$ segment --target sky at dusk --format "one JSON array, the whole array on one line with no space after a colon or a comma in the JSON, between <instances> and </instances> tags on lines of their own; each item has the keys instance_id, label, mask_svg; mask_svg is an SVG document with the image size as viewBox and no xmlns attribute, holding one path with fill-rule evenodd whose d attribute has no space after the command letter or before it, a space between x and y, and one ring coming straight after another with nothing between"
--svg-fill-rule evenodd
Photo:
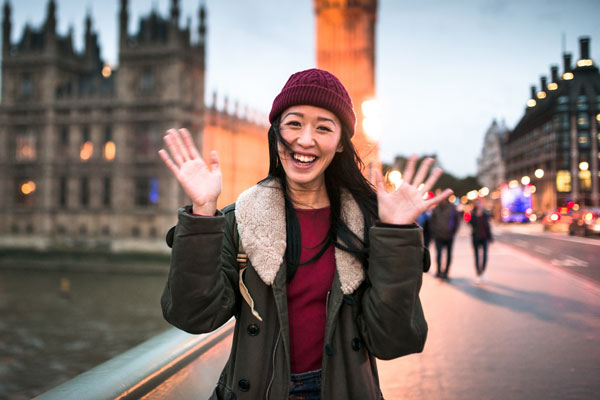
<instances>
[{"instance_id":1,"label":"sky at dusk","mask_svg":"<svg viewBox=\"0 0 600 400\"><path fill-rule=\"evenodd\" d=\"M376 34L376 96L380 105L382 133L380 143L382 161L389 162L397 155L436 153L443 167L451 173L460 176L476 174L476 160L481 151L484 134L493 119L504 120L509 128L514 128L523 114L532 84L539 87L541 75L549 76L551 64L557 64L562 74L563 36L566 50L573 53L573 65L579 57L578 36L591 37L591 58L600 63L600 0L454 0L409 1L399 0L379 0ZM316 66L315 47L315 20L312 0L206 0L208 37L207 50L206 101L211 104L213 91L217 91L220 104L226 94L230 105L237 101L263 114L265 119L273 100L291 73ZM98 32L103 58L112 65L118 65L117 45L119 0L57 0L58 31L63 34L73 25L76 47L81 49L86 11L93 17L93 29ZM12 40L19 38L27 21L37 28L45 19L47 0L10 0L13 10ZM136 33L139 17L147 14L154 8L164 15L169 13L170 0L147 1L129 0L129 33ZM181 0L181 26L191 17L192 30L197 33L199 0Z\"/></svg>"}]
</instances>

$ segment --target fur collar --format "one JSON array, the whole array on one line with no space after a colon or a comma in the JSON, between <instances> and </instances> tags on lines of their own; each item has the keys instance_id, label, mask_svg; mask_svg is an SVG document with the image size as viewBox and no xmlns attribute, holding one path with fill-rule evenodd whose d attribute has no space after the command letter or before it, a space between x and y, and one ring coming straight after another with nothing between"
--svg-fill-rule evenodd
<instances>
[{"instance_id":1,"label":"fur collar","mask_svg":"<svg viewBox=\"0 0 600 400\"><path fill-rule=\"evenodd\" d=\"M286 248L286 230L284 198L279 184L273 181L264 185L256 185L245 191L240 195L236 203L235 213L240 239L253 267L265 284L271 286L283 261ZM341 284L341 289L344 294L351 294L357 289L364 279L364 273L361 263L349 253L335 247L335 256L337 273ZM342 218L351 230L360 238L364 237L364 221L358 205L349 192L342 191Z\"/></svg>"}]
</instances>

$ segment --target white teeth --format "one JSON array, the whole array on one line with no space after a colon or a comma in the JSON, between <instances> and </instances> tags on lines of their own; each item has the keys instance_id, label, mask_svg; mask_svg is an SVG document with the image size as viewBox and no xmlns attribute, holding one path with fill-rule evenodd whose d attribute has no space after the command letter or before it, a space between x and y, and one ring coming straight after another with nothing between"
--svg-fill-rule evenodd
<instances>
[{"instance_id":1,"label":"white teeth","mask_svg":"<svg viewBox=\"0 0 600 400\"><path fill-rule=\"evenodd\" d=\"M306 163L309 163L315 160L317 158L314 156L308 156L296 154L294 152L293 156L295 160Z\"/></svg>"}]
</instances>

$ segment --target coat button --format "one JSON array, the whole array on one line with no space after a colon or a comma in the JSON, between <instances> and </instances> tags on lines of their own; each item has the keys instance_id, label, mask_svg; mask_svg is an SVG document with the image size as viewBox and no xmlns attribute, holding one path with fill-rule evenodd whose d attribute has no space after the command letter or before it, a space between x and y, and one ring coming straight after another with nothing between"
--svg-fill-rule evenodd
<instances>
[{"instance_id":1,"label":"coat button","mask_svg":"<svg viewBox=\"0 0 600 400\"><path fill-rule=\"evenodd\" d=\"M247 392L250 388L250 382L246 379L241 379L240 381L239 379L238 385L241 391L243 392Z\"/></svg>"},{"instance_id":2,"label":"coat button","mask_svg":"<svg viewBox=\"0 0 600 400\"><path fill-rule=\"evenodd\" d=\"M356 351L360 350L362 346L362 341L358 338L353 338L351 342L352 349Z\"/></svg>"},{"instance_id":3,"label":"coat button","mask_svg":"<svg viewBox=\"0 0 600 400\"><path fill-rule=\"evenodd\" d=\"M260 328L256 324L252 324L247 327L247 331L250 336L257 336L259 333L260 332Z\"/></svg>"},{"instance_id":4,"label":"coat button","mask_svg":"<svg viewBox=\"0 0 600 400\"><path fill-rule=\"evenodd\" d=\"M326 344L325 347L325 352L327 356L333 356L335 354L335 350L331 344Z\"/></svg>"}]
</instances>

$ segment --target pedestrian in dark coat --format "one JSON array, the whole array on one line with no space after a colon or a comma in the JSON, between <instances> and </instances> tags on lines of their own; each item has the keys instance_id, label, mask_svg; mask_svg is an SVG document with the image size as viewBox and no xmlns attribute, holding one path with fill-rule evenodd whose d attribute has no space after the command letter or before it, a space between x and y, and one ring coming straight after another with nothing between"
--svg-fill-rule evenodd
<instances>
[{"instance_id":1,"label":"pedestrian in dark coat","mask_svg":"<svg viewBox=\"0 0 600 400\"><path fill-rule=\"evenodd\" d=\"M445 280L449 280L449 271L452 259L453 240L460 224L460 215L452 203L446 201L439 204L433 211L429 223L432 237L434 238L436 250L436 263L437 271L435 276ZM442 268L442 255L445 248L446 252L446 259L445 268Z\"/></svg>"},{"instance_id":2,"label":"pedestrian in dark coat","mask_svg":"<svg viewBox=\"0 0 600 400\"><path fill-rule=\"evenodd\" d=\"M477 273L476 282L477 283L487 282L487 277L485 273L487 262L487 255L488 243L493 241L493 239L490 224L490 215L483 207L482 201L479 199L475 199L474 208L471 213L471 218L469 222L472 228L472 241L475 257L476 275ZM481 248L481 260L479 253Z\"/></svg>"},{"instance_id":3,"label":"pedestrian in dark coat","mask_svg":"<svg viewBox=\"0 0 600 400\"><path fill-rule=\"evenodd\" d=\"M437 168L426 178L434 160L426 159L416 172L416 156L411 157L404 175L405 181L395 192L386 192L381 174L377 170L375 188L367 181L358 166L358 156L350 139L354 135L355 116L349 95L336 77L324 70L312 69L292 75L272 105L269 135L270 168L268 177L240 195L236 203L218 212L216 205L221 189L221 174L217 155L213 152L207 166L186 130L170 130L165 138L169 151L161 150L160 155L192 200L192 205L179 210L177 226L169 234L172 250L171 268L161 301L164 317L176 327L192 333L210 332L234 317L236 321L231 352L211 399L382 399L375 358L390 359L423 350L427 328L418 294L421 286L425 260L420 228L414 223L419 214L451 195L450 189L428 201L422 198L442 173Z\"/></svg>"}]
</instances>

